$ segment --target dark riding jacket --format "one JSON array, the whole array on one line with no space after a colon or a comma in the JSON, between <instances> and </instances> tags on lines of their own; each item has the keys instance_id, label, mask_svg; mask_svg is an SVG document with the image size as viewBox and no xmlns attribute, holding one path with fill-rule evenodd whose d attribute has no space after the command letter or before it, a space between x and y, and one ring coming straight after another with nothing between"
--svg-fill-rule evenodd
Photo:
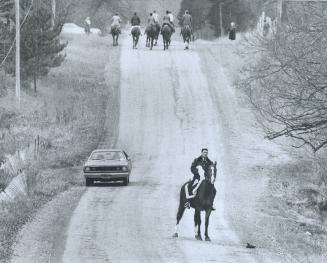
<instances>
[{"instance_id":1,"label":"dark riding jacket","mask_svg":"<svg viewBox=\"0 0 327 263\"><path fill-rule=\"evenodd\" d=\"M212 166L213 164L213 162L207 157L205 158L201 156L197 158L192 162L191 168L191 172L194 174L193 181L196 179L200 180L200 176L197 168L196 167L200 165L201 165L204 171L207 171L211 164Z\"/></svg>"},{"instance_id":2,"label":"dark riding jacket","mask_svg":"<svg viewBox=\"0 0 327 263\"><path fill-rule=\"evenodd\" d=\"M141 22L139 17L136 15L134 15L131 20L131 24L132 26L136 26L140 25Z\"/></svg>"},{"instance_id":3,"label":"dark riding jacket","mask_svg":"<svg viewBox=\"0 0 327 263\"><path fill-rule=\"evenodd\" d=\"M188 26L192 27L192 19L191 15L187 14L184 14L182 18L182 26L185 27L186 25L190 25Z\"/></svg>"}]
</instances>

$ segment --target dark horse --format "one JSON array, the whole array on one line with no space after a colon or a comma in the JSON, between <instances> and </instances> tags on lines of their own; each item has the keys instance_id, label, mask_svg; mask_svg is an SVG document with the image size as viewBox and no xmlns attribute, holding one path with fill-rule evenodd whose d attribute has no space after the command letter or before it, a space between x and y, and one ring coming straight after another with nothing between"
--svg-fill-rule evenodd
<instances>
[{"instance_id":1,"label":"dark horse","mask_svg":"<svg viewBox=\"0 0 327 263\"><path fill-rule=\"evenodd\" d=\"M160 27L158 28L157 24L151 24L147 26L145 32L147 36L146 41L146 47L150 47L150 49L152 49L154 45L154 40L157 39L160 31Z\"/></svg>"},{"instance_id":2,"label":"dark horse","mask_svg":"<svg viewBox=\"0 0 327 263\"><path fill-rule=\"evenodd\" d=\"M162 33L164 45L164 50L168 49L169 46L171 41L172 30L170 26L166 24L165 24L162 29Z\"/></svg>"},{"instance_id":3,"label":"dark horse","mask_svg":"<svg viewBox=\"0 0 327 263\"><path fill-rule=\"evenodd\" d=\"M118 46L118 41L119 35L121 32L121 31L118 25L113 25L111 28L111 32L113 39L113 46Z\"/></svg>"},{"instance_id":4,"label":"dark horse","mask_svg":"<svg viewBox=\"0 0 327 263\"><path fill-rule=\"evenodd\" d=\"M213 184L215 180L217 172L217 168L216 167L217 163L216 162L209 167L207 171L204 171L205 179L200 182L195 197L192 199L190 199L190 206L195 209L194 219L195 229L195 238L198 240L202 240L200 227L201 225L201 211L205 211L205 241L211 241L210 236L209 238L208 231L209 219L212 209L212 204L216 194L216 190ZM178 226L181 219L185 210L185 204L187 201L186 195L186 191L188 191L188 182L182 186L180 193L180 199L179 206L177 214L177 221L175 231L173 237L178 237Z\"/></svg>"},{"instance_id":5,"label":"dark horse","mask_svg":"<svg viewBox=\"0 0 327 263\"><path fill-rule=\"evenodd\" d=\"M137 46L141 32L139 27L136 26L135 28L134 26L131 32L133 40L133 49L136 49L137 47Z\"/></svg>"},{"instance_id":6,"label":"dark horse","mask_svg":"<svg viewBox=\"0 0 327 263\"><path fill-rule=\"evenodd\" d=\"M189 25L185 25L187 26L183 27L181 32L182 34L183 40L185 44L185 49L189 49L189 45L191 38L192 33L191 31L191 27Z\"/></svg>"}]
</instances>

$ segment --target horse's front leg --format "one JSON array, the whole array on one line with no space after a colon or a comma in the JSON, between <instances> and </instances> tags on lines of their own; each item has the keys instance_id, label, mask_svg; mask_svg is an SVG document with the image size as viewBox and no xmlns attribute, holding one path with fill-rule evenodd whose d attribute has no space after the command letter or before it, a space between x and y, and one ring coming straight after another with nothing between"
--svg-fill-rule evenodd
<instances>
[{"instance_id":1,"label":"horse's front leg","mask_svg":"<svg viewBox=\"0 0 327 263\"><path fill-rule=\"evenodd\" d=\"M195 232L195 238L198 240L202 240L201 233L201 228L200 230L201 224L201 217L200 210L196 209L195 210L194 218Z\"/></svg>"},{"instance_id":2,"label":"horse's front leg","mask_svg":"<svg viewBox=\"0 0 327 263\"><path fill-rule=\"evenodd\" d=\"M210 236L209 238L208 232L209 220L211 212L211 209L207 209L209 210L206 210L205 219L205 241L211 241Z\"/></svg>"}]
</instances>

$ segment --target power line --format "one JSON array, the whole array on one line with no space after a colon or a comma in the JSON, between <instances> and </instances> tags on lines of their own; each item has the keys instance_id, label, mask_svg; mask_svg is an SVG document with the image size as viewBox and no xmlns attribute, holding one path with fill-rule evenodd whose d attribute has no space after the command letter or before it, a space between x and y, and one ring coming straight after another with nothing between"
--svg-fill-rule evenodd
<instances>
[{"instance_id":1,"label":"power line","mask_svg":"<svg viewBox=\"0 0 327 263\"><path fill-rule=\"evenodd\" d=\"M6 55L0 65L0 69L3 66L6 60L10 54L14 46L16 41L16 37L15 37ZM35 0L32 0L31 3L31 4L20 26L20 28L21 30L23 26L33 6L33 1Z\"/></svg>"}]
</instances>

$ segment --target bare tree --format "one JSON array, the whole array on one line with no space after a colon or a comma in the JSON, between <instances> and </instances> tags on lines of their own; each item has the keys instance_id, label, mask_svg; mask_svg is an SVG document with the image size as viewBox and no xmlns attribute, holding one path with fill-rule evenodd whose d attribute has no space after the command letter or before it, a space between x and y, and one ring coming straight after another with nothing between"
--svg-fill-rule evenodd
<instances>
[{"instance_id":1,"label":"bare tree","mask_svg":"<svg viewBox=\"0 0 327 263\"><path fill-rule=\"evenodd\" d=\"M276 34L268 39L257 36L248 39L247 44L248 50L253 51L256 57L255 63L243 70L244 76L239 83L246 88L253 104L257 110L259 119L263 126L269 139L273 139L283 136L294 138L296 142L295 147L301 147L308 144L315 152L327 145L327 51L326 47L327 39L327 26L326 6L311 3L298 5L287 10L287 23L280 26Z\"/></svg>"}]
</instances>

